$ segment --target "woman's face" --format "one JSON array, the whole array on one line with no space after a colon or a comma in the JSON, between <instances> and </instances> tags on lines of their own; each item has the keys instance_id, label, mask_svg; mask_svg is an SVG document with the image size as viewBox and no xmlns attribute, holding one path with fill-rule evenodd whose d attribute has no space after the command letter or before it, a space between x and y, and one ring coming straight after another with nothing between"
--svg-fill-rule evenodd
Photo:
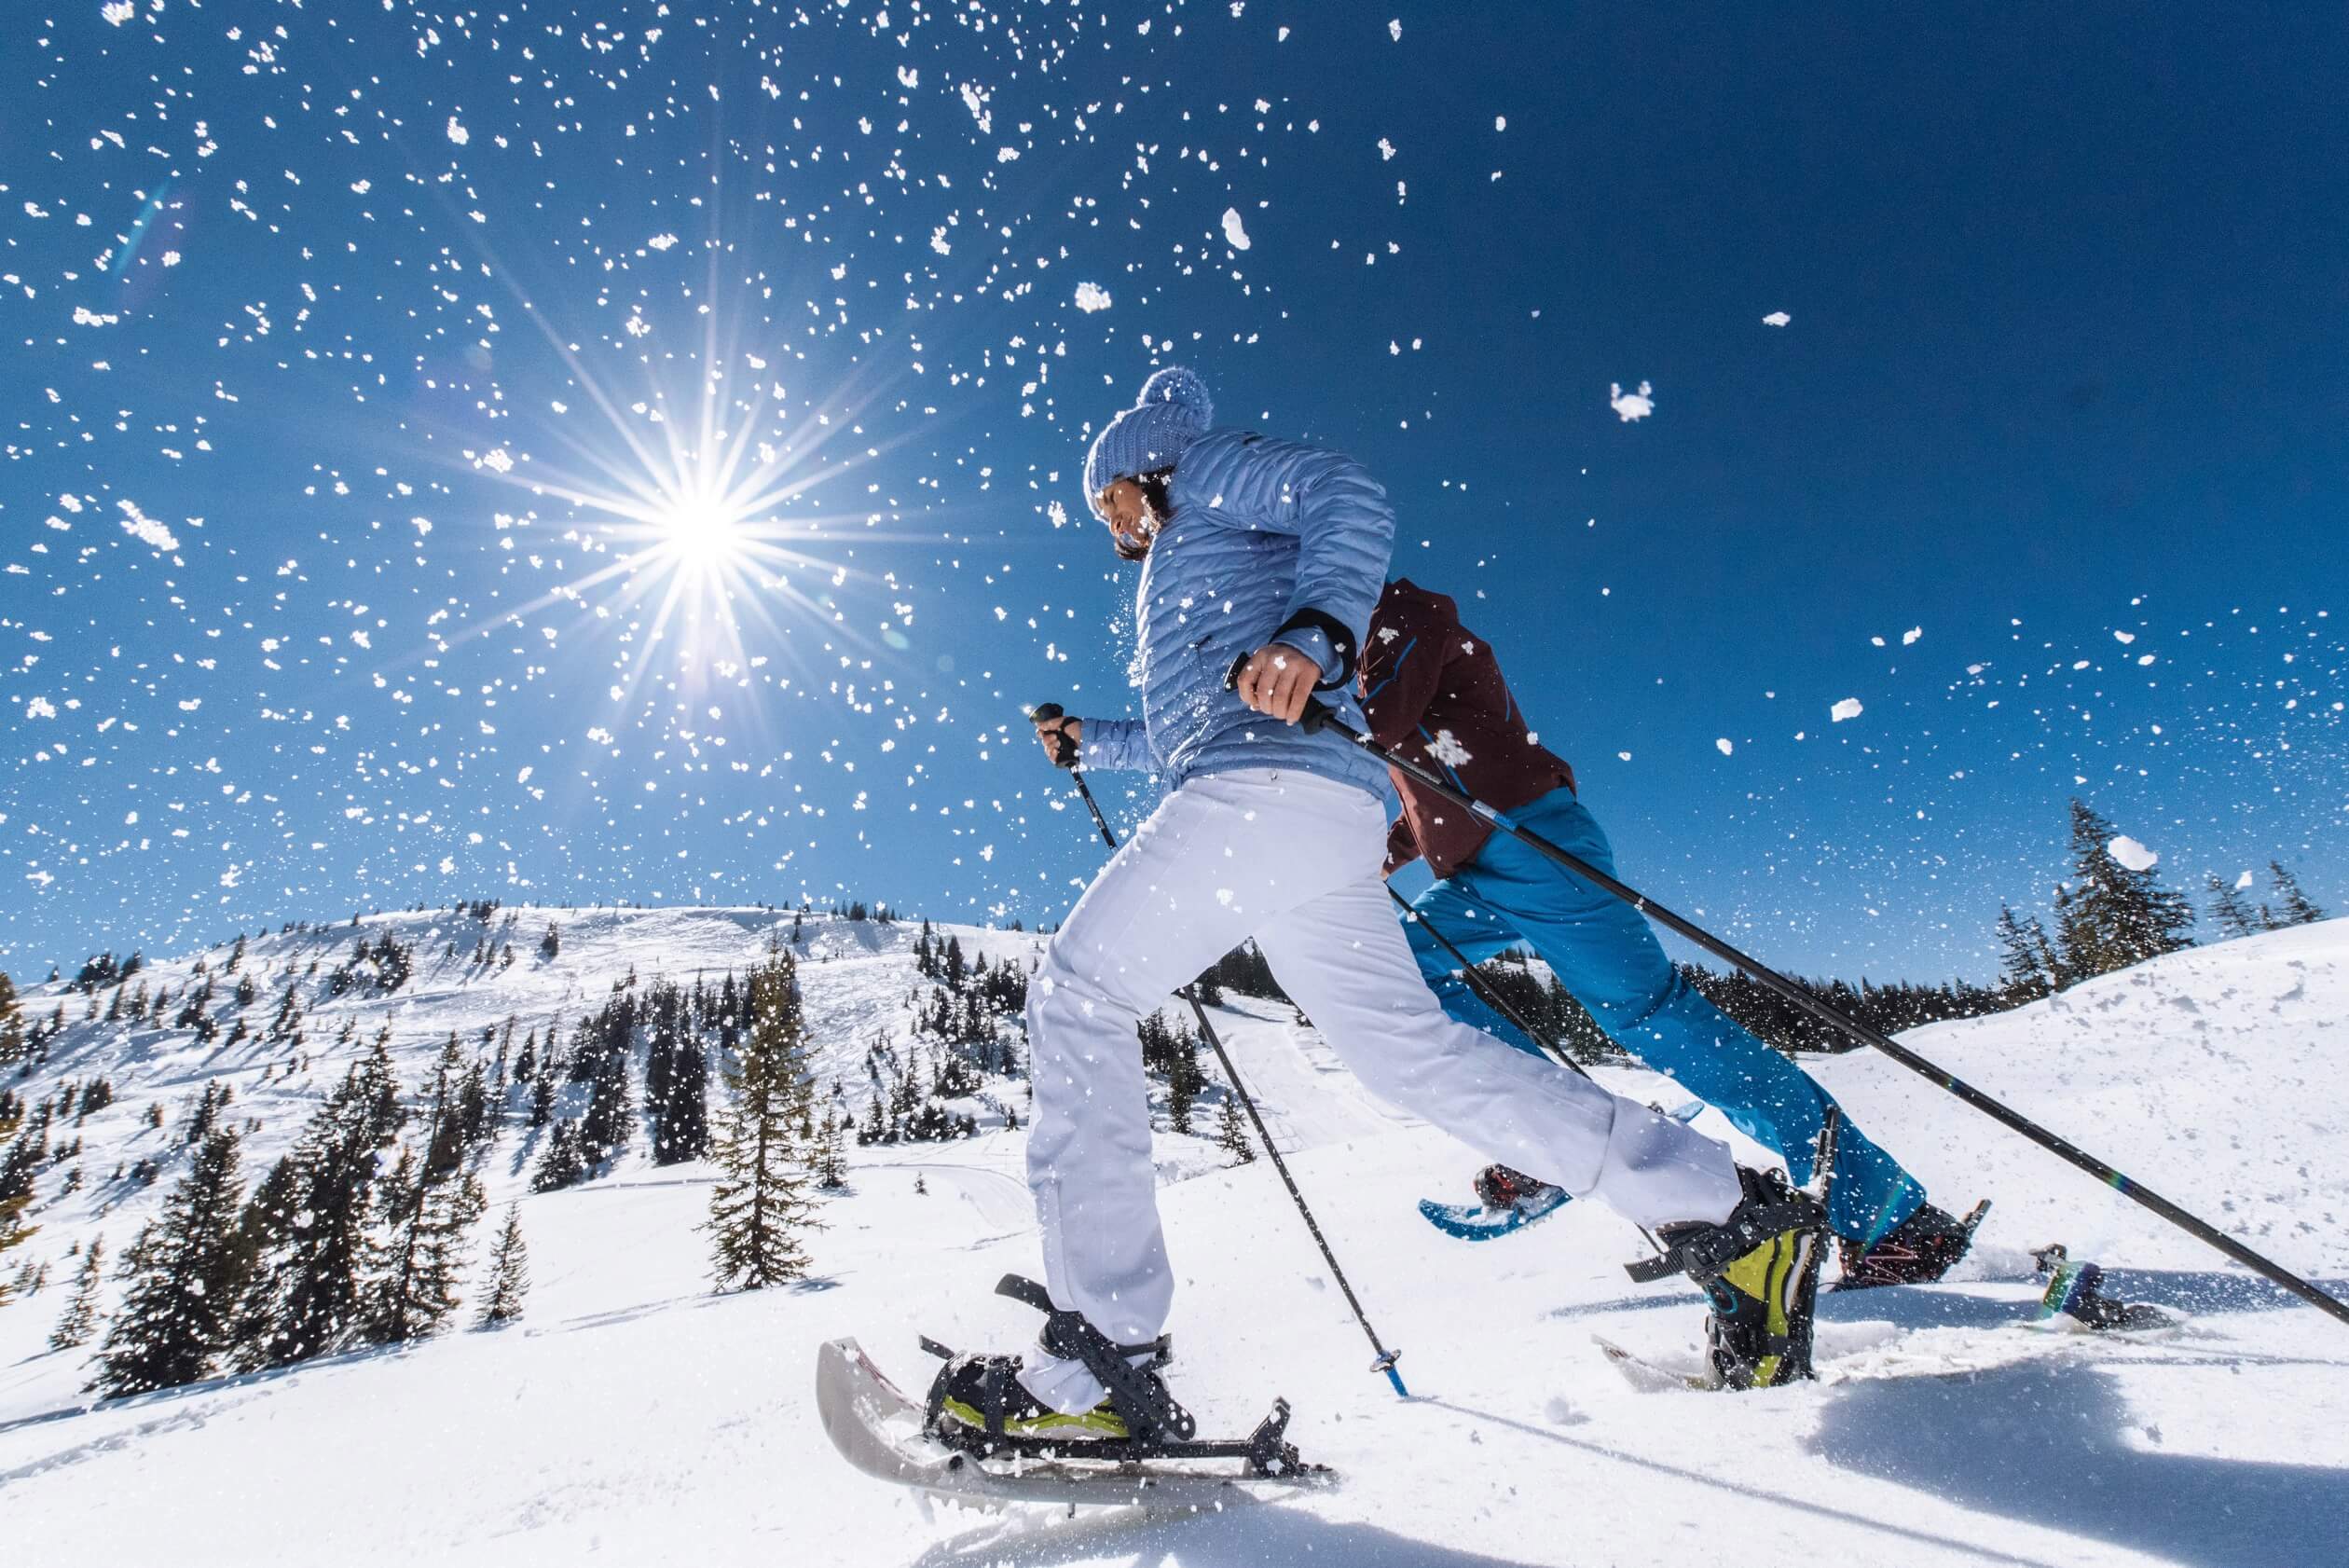
<instances>
[{"instance_id":1,"label":"woman's face","mask_svg":"<svg viewBox=\"0 0 2349 1568\"><path fill-rule=\"evenodd\" d=\"M1097 509L1112 535L1120 555L1129 560L1140 560L1147 555L1161 521L1138 479L1125 478L1116 481L1102 491L1096 501Z\"/></svg>"}]
</instances>

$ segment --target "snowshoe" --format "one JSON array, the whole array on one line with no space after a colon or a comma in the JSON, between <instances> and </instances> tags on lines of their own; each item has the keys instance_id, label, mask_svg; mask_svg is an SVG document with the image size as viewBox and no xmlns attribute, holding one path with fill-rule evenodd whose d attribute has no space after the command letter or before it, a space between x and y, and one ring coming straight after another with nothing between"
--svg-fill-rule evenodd
<instances>
[{"instance_id":1,"label":"snowshoe","mask_svg":"<svg viewBox=\"0 0 2349 1568\"><path fill-rule=\"evenodd\" d=\"M946 1362L931 1384L924 1412L923 1434L950 1449L980 1458L1047 1459L1063 1462L1101 1460L1130 1467L1144 1460L1241 1458L1256 1477L1296 1477L1314 1471L1284 1438L1290 1407L1277 1399L1271 1415L1246 1439L1199 1440L1196 1421L1170 1393L1159 1371L1173 1359L1168 1336L1135 1346L1112 1342L1079 1314L1055 1308L1040 1284L1007 1273L996 1291L1047 1314L1038 1344L1051 1355L1080 1360L1106 1390L1104 1399L1088 1410L1067 1415L1042 1406L1017 1380L1023 1358L1013 1355L962 1354L924 1337L921 1346Z\"/></svg>"},{"instance_id":2,"label":"snowshoe","mask_svg":"<svg viewBox=\"0 0 2349 1568\"><path fill-rule=\"evenodd\" d=\"M1472 1183L1478 1203L1472 1204L1445 1204L1430 1199L1420 1200L1417 1206L1423 1217L1443 1233L1462 1240L1478 1242L1498 1239L1542 1221L1570 1203L1572 1196L1560 1188L1504 1165L1493 1164L1477 1173ZM1703 1101L1690 1101L1667 1113L1660 1105L1650 1107L1685 1124L1707 1108Z\"/></svg>"},{"instance_id":3,"label":"snowshoe","mask_svg":"<svg viewBox=\"0 0 2349 1568\"><path fill-rule=\"evenodd\" d=\"M2036 1321L2044 1322L2062 1314L2092 1330L2101 1332L2135 1332L2173 1327L2178 1320L2157 1307L2118 1300L2103 1294L2103 1270L2094 1261L2069 1259L2063 1245L2057 1243L2034 1254L2038 1266L2052 1274L2036 1315Z\"/></svg>"},{"instance_id":4,"label":"snowshoe","mask_svg":"<svg viewBox=\"0 0 2349 1568\"><path fill-rule=\"evenodd\" d=\"M1928 1203L1888 1233L1870 1244L1851 1238L1839 1238L1841 1277L1833 1288L1839 1291L1930 1283L1942 1279L1969 1251L1974 1233L1989 1207L1989 1200L1983 1200L1961 1219Z\"/></svg>"},{"instance_id":5,"label":"snowshoe","mask_svg":"<svg viewBox=\"0 0 2349 1568\"><path fill-rule=\"evenodd\" d=\"M1727 1219L1718 1224L1676 1224L1658 1228L1662 1256L1626 1266L1632 1279L1645 1283L1681 1272L1696 1282L1711 1305L1707 1323L1708 1359L1720 1387L1737 1389L1771 1387L1811 1378L1815 1296L1826 1233L1825 1209L1817 1197L1791 1186L1781 1172L1738 1168L1744 1197Z\"/></svg>"},{"instance_id":6,"label":"snowshoe","mask_svg":"<svg viewBox=\"0 0 2349 1568\"><path fill-rule=\"evenodd\" d=\"M1023 1505L1129 1506L1194 1512L1277 1498L1296 1490L1330 1485L1336 1475L1322 1465L1283 1466L1287 1406L1282 1402L1250 1438L1237 1444L1213 1445L1216 1452L1266 1456L1266 1464L1227 1468L1155 1463L1157 1452L1134 1458L1103 1438L1082 1443L1013 1437L1005 1441L1022 1446L1009 1459L987 1459L927 1435L925 1405L903 1394L852 1340L843 1338L821 1346L816 1370L817 1410L826 1434L844 1460L865 1476L963 1506L992 1509Z\"/></svg>"}]
</instances>

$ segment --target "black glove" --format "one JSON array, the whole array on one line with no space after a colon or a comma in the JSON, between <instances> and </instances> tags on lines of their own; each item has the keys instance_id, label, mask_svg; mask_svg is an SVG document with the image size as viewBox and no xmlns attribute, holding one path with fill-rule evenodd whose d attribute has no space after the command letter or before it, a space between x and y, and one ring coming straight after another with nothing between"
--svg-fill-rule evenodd
<instances>
[{"instance_id":1,"label":"black glove","mask_svg":"<svg viewBox=\"0 0 2349 1568\"><path fill-rule=\"evenodd\" d=\"M1063 722L1061 727L1051 732L1053 738L1052 763L1059 768L1074 770L1079 761L1080 751L1079 742L1067 733L1065 710L1061 705L1048 702L1037 706L1031 710L1030 717L1041 731L1056 722Z\"/></svg>"}]
</instances>

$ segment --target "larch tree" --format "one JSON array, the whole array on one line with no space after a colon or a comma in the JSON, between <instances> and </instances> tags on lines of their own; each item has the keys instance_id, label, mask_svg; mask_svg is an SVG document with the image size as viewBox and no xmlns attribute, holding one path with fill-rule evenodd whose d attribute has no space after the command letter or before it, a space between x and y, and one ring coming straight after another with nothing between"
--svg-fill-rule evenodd
<instances>
[{"instance_id":1,"label":"larch tree","mask_svg":"<svg viewBox=\"0 0 2349 1568\"><path fill-rule=\"evenodd\" d=\"M22 1224L22 1215L33 1200L34 1189L28 1175L33 1162L25 1160L28 1179L9 1182L0 1192L0 1255L21 1245L34 1233L34 1229ZM0 1144L15 1137L23 1121L25 1113L12 1096L0 1103ZM0 1282L0 1304L6 1304L13 1293L9 1286ZM11 1146L11 1156L24 1146Z\"/></svg>"}]
</instances>

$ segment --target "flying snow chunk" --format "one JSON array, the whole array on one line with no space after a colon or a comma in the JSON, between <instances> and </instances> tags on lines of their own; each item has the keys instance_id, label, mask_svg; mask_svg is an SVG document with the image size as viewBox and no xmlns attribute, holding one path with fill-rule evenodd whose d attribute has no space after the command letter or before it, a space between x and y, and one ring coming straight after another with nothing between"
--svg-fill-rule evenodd
<instances>
[{"instance_id":1,"label":"flying snow chunk","mask_svg":"<svg viewBox=\"0 0 2349 1568\"><path fill-rule=\"evenodd\" d=\"M2115 630L2112 634L2117 641L2124 645L2134 642L2136 634L2121 630Z\"/></svg>"},{"instance_id":2,"label":"flying snow chunk","mask_svg":"<svg viewBox=\"0 0 2349 1568\"><path fill-rule=\"evenodd\" d=\"M948 240L945 227L940 226L935 227L929 242L932 249L941 255L947 255L951 254L951 244Z\"/></svg>"},{"instance_id":3,"label":"flying snow chunk","mask_svg":"<svg viewBox=\"0 0 2349 1568\"><path fill-rule=\"evenodd\" d=\"M2253 873L2248 870L2243 871L2233 885L2234 888L2239 890L2248 889L2254 886Z\"/></svg>"},{"instance_id":4,"label":"flying snow chunk","mask_svg":"<svg viewBox=\"0 0 2349 1568\"><path fill-rule=\"evenodd\" d=\"M1093 282L1086 282L1078 283L1075 295L1075 304L1083 312L1092 313L1109 309L1113 301L1109 292Z\"/></svg>"},{"instance_id":5,"label":"flying snow chunk","mask_svg":"<svg viewBox=\"0 0 2349 1568\"><path fill-rule=\"evenodd\" d=\"M2113 859L2130 871L2140 872L2150 871L2158 863L2159 855L2126 834L2114 837L2107 846Z\"/></svg>"},{"instance_id":6,"label":"flying snow chunk","mask_svg":"<svg viewBox=\"0 0 2349 1568\"><path fill-rule=\"evenodd\" d=\"M1716 738L1715 745L1720 753L1725 756L1733 754L1733 743L1726 737Z\"/></svg>"},{"instance_id":7,"label":"flying snow chunk","mask_svg":"<svg viewBox=\"0 0 2349 1568\"><path fill-rule=\"evenodd\" d=\"M1619 383L1612 383L1609 403L1623 422L1632 422L1650 416L1654 409L1652 383L1642 380L1635 392L1626 394Z\"/></svg>"},{"instance_id":8,"label":"flying snow chunk","mask_svg":"<svg viewBox=\"0 0 2349 1568\"><path fill-rule=\"evenodd\" d=\"M1783 327L1791 323L1791 317L1788 312L1779 309L1763 317L1763 323L1775 327Z\"/></svg>"},{"instance_id":9,"label":"flying snow chunk","mask_svg":"<svg viewBox=\"0 0 2349 1568\"><path fill-rule=\"evenodd\" d=\"M1390 21L1388 27L1392 40L1399 42L1402 33L1402 25L1399 19Z\"/></svg>"},{"instance_id":10,"label":"flying snow chunk","mask_svg":"<svg viewBox=\"0 0 2349 1568\"><path fill-rule=\"evenodd\" d=\"M57 709L51 701L45 696L36 695L29 702L26 709L28 718L36 719L54 719L57 715Z\"/></svg>"},{"instance_id":11,"label":"flying snow chunk","mask_svg":"<svg viewBox=\"0 0 2349 1568\"><path fill-rule=\"evenodd\" d=\"M678 238L674 234L663 233L652 237L646 241L648 247L657 252L665 252L678 243Z\"/></svg>"},{"instance_id":12,"label":"flying snow chunk","mask_svg":"<svg viewBox=\"0 0 2349 1568\"><path fill-rule=\"evenodd\" d=\"M446 135L451 142L459 145L465 145L470 141L470 132L453 114L448 119L446 126Z\"/></svg>"},{"instance_id":13,"label":"flying snow chunk","mask_svg":"<svg viewBox=\"0 0 2349 1568\"><path fill-rule=\"evenodd\" d=\"M102 7L102 18L110 24L118 27L130 19L135 11L134 0L110 0Z\"/></svg>"},{"instance_id":14,"label":"flying snow chunk","mask_svg":"<svg viewBox=\"0 0 2349 1568\"><path fill-rule=\"evenodd\" d=\"M1221 217L1222 231L1227 241L1233 249L1244 251L1250 248L1251 241L1244 228L1242 218L1236 209L1228 208Z\"/></svg>"},{"instance_id":15,"label":"flying snow chunk","mask_svg":"<svg viewBox=\"0 0 2349 1568\"><path fill-rule=\"evenodd\" d=\"M127 515L121 525L126 531L160 552L176 552L180 544L167 526L142 514L134 502L126 500L117 503Z\"/></svg>"},{"instance_id":16,"label":"flying snow chunk","mask_svg":"<svg viewBox=\"0 0 2349 1568\"><path fill-rule=\"evenodd\" d=\"M1472 761L1471 755L1449 728L1437 730L1435 738L1426 744L1426 750L1437 762L1448 767L1457 767Z\"/></svg>"},{"instance_id":17,"label":"flying snow chunk","mask_svg":"<svg viewBox=\"0 0 2349 1568\"><path fill-rule=\"evenodd\" d=\"M1902 642L1903 646L1911 645L1920 639L1922 634L1921 627L1913 627L1903 634Z\"/></svg>"},{"instance_id":18,"label":"flying snow chunk","mask_svg":"<svg viewBox=\"0 0 2349 1568\"><path fill-rule=\"evenodd\" d=\"M1863 710L1862 705L1858 698L1848 697L1834 704L1831 709L1831 721L1838 722L1859 717Z\"/></svg>"}]
</instances>

